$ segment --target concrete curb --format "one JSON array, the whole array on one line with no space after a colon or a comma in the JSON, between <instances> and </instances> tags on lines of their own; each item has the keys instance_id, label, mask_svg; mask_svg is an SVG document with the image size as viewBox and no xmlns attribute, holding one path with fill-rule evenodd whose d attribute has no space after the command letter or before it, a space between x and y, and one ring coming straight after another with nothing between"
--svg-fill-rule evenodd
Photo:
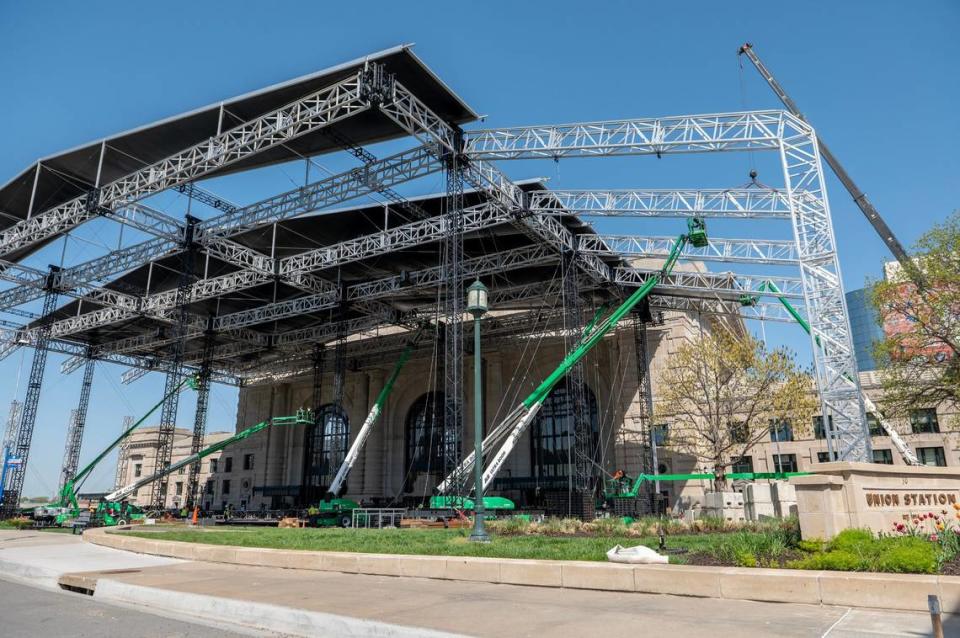
<instances>
[{"instance_id":1,"label":"concrete curb","mask_svg":"<svg viewBox=\"0 0 960 638\"><path fill-rule=\"evenodd\" d=\"M392 576L401 576L533 586L660 594L739 600L817 604L908 611L928 611L927 594L939 594L943 609L949 612L960 610L960 577L952 576L814 571L753 568L725 568L678 565L626 565L586 561L558 561L326 552L250 548L170 541L158 541L123 535L102 528L85 531L84 541L121 550L192 560L240 565Z\"/></svg>"},{"instance_id":2,"label":"concrete curb","mask_svg":"<svg viewBox=\"0 0 960 638\"><path fill-rule=\"evenodd\" d=\"M60 573L52 569L4 559L0 559L0 574L2 574L4 579L41 587L48 589L58 589L58 581Z\"/></svg>"},{"instance_id":3,"label":"concrete curb","mask_svg":"<svg viewBox=\"0 0 960 638\"><path fill-rule=\"evenodd\" d=\"M181 592L128 584L113 580L100 578L95 585L94 598L104 602L129 604L162 610L167 613L204 619L217 619L244 627L297 636L342 636L350 638L414 638L423 636L429 638L446 638L458 635L433 630L409 627L369 620L235 599L195 594L185 595Z\"/></svg>"}]
</instances>

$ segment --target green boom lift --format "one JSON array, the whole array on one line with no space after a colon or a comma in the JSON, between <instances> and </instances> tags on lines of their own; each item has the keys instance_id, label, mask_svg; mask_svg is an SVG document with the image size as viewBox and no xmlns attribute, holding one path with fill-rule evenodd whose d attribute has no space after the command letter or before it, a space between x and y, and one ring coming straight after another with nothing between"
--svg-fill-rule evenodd
<instances>
[{"instance_id":1,"label":"green boom lift","mask_svg":"<svg viewBox=\"0 0 960 638\"><path fill-rule=\"evenodd\" d=\"M920 461L895 429L885 419L878 408L865 392L861 391L861 397L867 412L874 414L880 426L890 438L892 443L907 465L920 466ZM808 335L812 334L810 325L785 297L776 285L771 281L766 281L758 288L761 293L767 291L777 298L786 310ZM751 295L741 295L739 302L745 306L752 306L756 304L759 296ZM819 336L815 337L815 343L818 348L823 348ZM829 418L824 423L825 428L829 426Z\"/></svg>"},{"instance_id":2,"label":"green boom lift","mask_svg":"<svg viewBox=\"0 0 960 638\"><path fill-rule=\"evenodd\" d=\"M111 502L121 501L141 487L147 485L184 467L201 460L206 457L271 426L280 426L310 424L314 423L314 417L311 411L302 409L292 416L274 417L256 424L224 440L207 447L176 462L147 477L141 478L107 495L104 501Z\"/></svg>"},{"instance_id":3,"label":"green boom lift","mask_svg":"<svg viewBox=\"0 0 960 638\"><path fill-rule=\"evenodd\" d=\"M192 376L182 380L170 393L166 395L138 420L124 431L87 465L65 482L56 501L50 504L36 508L33 512L33 519L40 524L51 524L61 526L80 515L80 510L77 495L81 485L100 462L151 415L162 406L167 399L179 392L185 387L197 388L197 378ZM105 523L115 517L111 512L123 512L131 518L142 518L144 514L133 505L116 503L112 507L109 503L98 507L96 514L98 519L102 516Z\"/></svg>"},{"instance_id":4,"label":"green boom lift","mask_svg":"<svg viewBox=\"0 0 960 638\"><path fill-rule=\"evenodd\" d=\"M651 276L608 316L600 322L592 321L578 343L549 376L487 436L483 443L484 452L503 441L483 474L482 488L485 492L516 445L523 433L532 421L553 389L575 365L601 341L618 323L625 316L647 297L660 281L671 273L687 242L699 248L708 244L705 222L699 218L690 218L688 222L688 233L678 236L661 270ZM469 455L436 489L438 496L434 497L435 501L448 500L450 491L461 479L465 480L474 465L473 455Z\"/></svg>"}]
</instances>

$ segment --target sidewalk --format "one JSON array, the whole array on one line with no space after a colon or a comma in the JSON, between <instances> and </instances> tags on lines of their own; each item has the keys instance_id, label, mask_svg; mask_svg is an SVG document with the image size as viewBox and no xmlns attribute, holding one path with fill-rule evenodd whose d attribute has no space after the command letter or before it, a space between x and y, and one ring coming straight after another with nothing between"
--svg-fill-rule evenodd
<instances>
[{"instance_id":1,"label":"sidewalk","mask_svg":"<svg viewBox=\"0 0 960 638\"><path fill-rule=\"evenodd\" d=\"M169 614L215 619L292 635L405 636L444 635L511 636L563 636L648 634L715 638L763 636L793 637L828 636L832 638L929 635L930 617L920 614L795 604L779 604L630 593L607 592L286 569L168 560L165 564L119 567L148 557L100 547L99 565L83 574L63 572L58 578L75 586L94 590L94 599L157 609ZM14 558L24 568L79 549L75 537L35 540L30 552ZM0 535L0 548L22 541L10 541L6 534ZM14 560L6 549L0 551L0 560ZM88 557L79 562L89 565L94 560Z\"/></svg>"}]
</instances>

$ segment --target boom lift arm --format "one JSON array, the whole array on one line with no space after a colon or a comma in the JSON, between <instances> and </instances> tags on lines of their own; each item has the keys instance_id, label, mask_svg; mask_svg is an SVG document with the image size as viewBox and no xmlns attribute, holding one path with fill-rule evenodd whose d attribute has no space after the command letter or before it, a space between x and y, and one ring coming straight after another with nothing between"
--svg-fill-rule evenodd
<instances>
[{"instance_id":1,"label":"boom lift arm","mask_svg":"<svg viewBox=\"0 0 960 638\"><path fill-rule=\"evenodd\" d=\"M243 440L268 427L275 425L289 425L312 424L315 418L309 410L299 410L295 416L277 417L261 422L244 430L229 438L214 444L202 450L164 468L150 476L142 478L105 496L105 501L117 501L125 498L141 487L149 484L181 468L196 462L237 442Z\"/></svg>"},{"instance_id":2,"label":"boom lift arm","mask_svg":"<svg viewBox=\"0 0 960 638\"><path fill-rule=\"evenodd\" d=\"M866 412L872 412L883 429L890 438L892 443L907 465L917 466L921 465L919 460L899 434L885 419L878 408L865 392L860 391ZM760 285L761 292L765 289L777 297L786 310L803 329L809 335L811 331L809 323L803 317L781 293L777 286L771 280ZM818 337L816 341L818 347L822 347Z\"/></svg>"},{"instance_id":3,"label":"boom lift arm","mask_svg":"<svg viewBox=\"0 0 960 638\"><path fill-rule=\"evenodd\" d=\"M922 276L905 249L873 205L822 140L817 134L817 140L820 153L849 193L863 214L914 282L921 283ZM786 92L758 56L750 43L745 43L738 51L738 55L745 55L768 84L787 109L795 116L805 122L809 123L796 104Z\"/></svg>"},{"instance_id":4,"label":"boom lift arm","mask_svg":"<svg viewBox=\"0 0 960 638\"><path fill-rule=\"evenodd\" d=\"M415 333L402 353L388 379L378 396L359 431L356 438L346 454L327 492L328 498L339 498L343 493L348 475L355 464L374 426L377 421L401 371L410 358L425 327L421 326Z\"/></svg>"},{"instance_id":5,"label":"boom lift arm","mask_svg":"<svg viewBox=\"0 0 960 638\"><path fill-rule=\"evenodd\" d=\"M65 483L59 495L59 501L56 506L67 508L78 509L77 493L81 484L98 464L115 448L149 417L162 406L167 399L179 392L186 386L196 389L197 385L197 378L192 376L184 378L170 393L165 396L137 421L124 431L87 465L82 469L70 480Z\"/></svg>"},{"instance_id":6,"label":"boom lift arm","mask_svg":"<svg viewBox=\"0 0 960 638\"><path fill-rule=\"evenodd\" d=\"M474 454L472 450L463 460L435 489L437 494L446 494L457 481L469 477L473 471L474 461ZM492 429L482 441L481 450L484 455L501 441L510 430L510 425L515 422L520 408L517 408L501 421L496 427ZM607 309L609 304L605 303L597 311L584 328L580 343L589 336L595 326Z\"/></svg>"},{"instance_id":7,"label":"boom lift arm","mask_svg":"<svg viewBox=\"0 0 960 638\"><path fill-rule=\"evenodd\" d=\"M688 242L696 246L705 246L707 242L704 222L697 217L688 221L688 233L677 238L660 272L651 276L605 319L591 331L577 345L539 386L497 426L496 430L503 429L508 432L506 439L491 460L483 474L481 490L485 491L498 473L516 445L523 433L535 417L552 390L564 377L570 369L592 350L617 323L650 293L663 277L671 273L684 247ZM450 489L450 484L446 481L436 489L440 495Z\"/></svg>"}]
</instances>

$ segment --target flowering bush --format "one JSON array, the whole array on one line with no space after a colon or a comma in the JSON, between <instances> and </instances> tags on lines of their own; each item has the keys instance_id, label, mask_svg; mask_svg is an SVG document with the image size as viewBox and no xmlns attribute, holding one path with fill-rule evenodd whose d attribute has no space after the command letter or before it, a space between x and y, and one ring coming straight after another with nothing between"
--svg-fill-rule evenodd
<instances>
[{"instance_id":1,"label":"flowering bush","mask_svg":"<svg viewBox=\"0 0 960 638\"><path fill-rule=\"evenodd\" d=\"M944 508L939 512L930 512L919 514L903 522L896 522L892 524L894 536L908 536L926 540L936 545L937 561L939 567L946 562L954 559L960 552L960 527L958 523L960 519L960 503L954 503L952 512Z\"/></svg>"}]
</instances>

